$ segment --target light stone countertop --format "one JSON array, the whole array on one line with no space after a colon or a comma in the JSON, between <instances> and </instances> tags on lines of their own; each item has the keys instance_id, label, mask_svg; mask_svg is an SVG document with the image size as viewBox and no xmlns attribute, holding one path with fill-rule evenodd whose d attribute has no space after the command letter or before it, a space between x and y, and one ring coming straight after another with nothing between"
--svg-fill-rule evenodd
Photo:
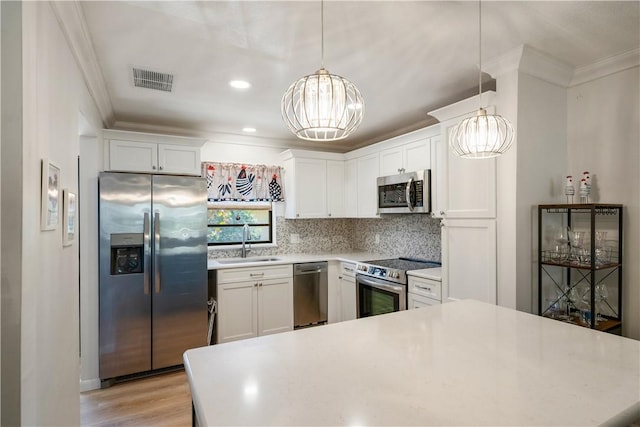
<instances>
[{"instance_id":1,"label":"light stone countertop","mask_svg":"<svg viewBox=\"0 0 640 427\"><path fill-rule=\"evenodd\" d=\"M425 269L417 270L412 270L407 272L407 275L412 276L429 279L439 281L441 281L442 277L442 267L436 267L434 268Z\"/></svg>"},{"instance_id":2,"label":"light stone countertop","mask_svg":"<svg viewBox=\"0 0 640 427\"><path fill-rule=\"evenodd\" d=\"M230 268L251 267L270 265L292 264L297 263L324 261L339 261L354 262L371 260L376 259L386 259L394 257L372 253L364 252L352 252L348 253L309 254L290 254L280 255L250 256L244 259L238 258L232 258L232 260L238 260L242 263L223 264L214 259L208 259L208 269L210 270ZM258 259L261 258L280 258L276 261L264 261L250 262L252 258ZM220 258L220 260L229 260L229 258Z\"/></svg>"},{"instance_id":3,"label":"light stone countertop","mask_svg":"<svg viewBox=\"0 0 640 427\"><path fill-rule=\"evenodd\" d=\"M640 342L477 301L466 300L443 304L189 350L183 356L199 425L458 425L560 426L627 425L640 417Z\"/></svg>"}]
</instances>

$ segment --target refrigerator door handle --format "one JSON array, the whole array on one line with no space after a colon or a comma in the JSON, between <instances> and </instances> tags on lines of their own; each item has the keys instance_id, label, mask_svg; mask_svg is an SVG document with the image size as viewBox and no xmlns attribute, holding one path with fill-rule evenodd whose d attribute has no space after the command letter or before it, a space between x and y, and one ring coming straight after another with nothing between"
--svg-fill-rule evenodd
<instances>
[{"instance_id":1,"label":"refrigerator door handle","mask_svg":"<svg viewBox=\"0 0 640 427\"><path fill-rule=\"evenodd\" d=\"M145 211L143 222L143 231L144 271L143 270L144 278L144 294L148 295L150 291L150 276L149 267L151 259L150 234L150 228L149 213Z\"/></svg>"},{"instance_id":2,"label":"refrigerator door handle","mask_svg":"<svg viewBox=\"0 0 640 427\"><path fill-rule=\"evenodd\" d=\"M160 242L160 214L156 210L154 218L154 273L155 293L160 293L161 282L159 262Z\"/></svg>"}]
</instances>

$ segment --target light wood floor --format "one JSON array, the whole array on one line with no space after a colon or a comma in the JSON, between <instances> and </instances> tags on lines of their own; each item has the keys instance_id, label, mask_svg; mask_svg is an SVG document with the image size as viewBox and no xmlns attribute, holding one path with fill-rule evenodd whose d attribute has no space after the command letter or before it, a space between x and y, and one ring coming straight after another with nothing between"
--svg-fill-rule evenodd
<instances>
[{"instance_id":1,"label":"light wood floor","mask_svg":"<svg viewBox=\"0 0 640 427\"><path fill-rule=\"evenodd\" d=\"M191 426L191 397L185 372L181 370L150 377L128 381L114 385L108 388L81 393L80 397L81 421L81 426L169 426L173 427L184 426Z\"/></svg>"}]
</instances>

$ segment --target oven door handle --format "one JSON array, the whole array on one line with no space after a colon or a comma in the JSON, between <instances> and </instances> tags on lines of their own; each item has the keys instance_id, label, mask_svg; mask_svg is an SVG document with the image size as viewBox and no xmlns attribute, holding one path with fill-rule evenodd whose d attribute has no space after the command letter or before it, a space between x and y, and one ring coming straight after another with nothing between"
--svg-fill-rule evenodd
<instances>
[{"instance_id":1,"label":"oven door handle","mask_svg":"<svg viewBox=\"0 0 640 427\"><path fill-rule=\"evenodd\" d=\"M405 195L408 209L413 212L414 208L414 207L411 202L411 190L413 182L413 177L411 177L407 182L405 191Z\"/></svg>"},{"instance_id":2,"label":"oven door handle","mask_svg":"<svg viewBox=\"0 0 640 427\"><path fill-rule=\"evenodd\" d=\"M360 276L358 276L357 279L358 283L361 283L378 289L390 291L396 293L400 292L405 288L400 285L394 285L386 283L382 283L381 281L375 280Z\"/></svg>"}]
</instances>

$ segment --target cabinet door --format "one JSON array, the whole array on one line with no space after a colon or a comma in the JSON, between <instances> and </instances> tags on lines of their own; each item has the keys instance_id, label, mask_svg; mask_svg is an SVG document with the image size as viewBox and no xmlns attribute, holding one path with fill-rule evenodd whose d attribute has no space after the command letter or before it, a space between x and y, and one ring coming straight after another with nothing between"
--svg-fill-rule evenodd
<instances>
[{"instance_id":1,"label":"cabinet door","mask_svg":"<svg viewBox=\"0 0 640 427\"><path fill-rule=\"evenodd\" d=\"M404 159L405 159L404 166L407 172L419 171L420 170L431 169L432 165L431 158L431 148L430 150L431 143L429 138L425 138L402 146Z\"/></svg>"},{"instance_id":2,"label":"cabinet door","mask_svg":"<svg viewBox=\"0 0 640 427\"><path fill-rule=\"evenodd\" d=\"M344 168L345 179L344 188L345 194L344 203L344 216L354 218L358 216L358 164L357 159L352 159L344 162Z\"/></svg>"},{"instance_id":3,"label":"cabinet door","mask_svg":"<svg viewBox=\"0 0 640 427\"><path fill-rule=\"evenodd\" d=\"M286 279L271 279L258 282L258 334L259 336L289 331L293 330L294 317L293 310L293 278Z\"/></svg>"},{"instance_id":4,"label":"cabinet door","mask_svg":"<svg viewBox=\"0 0 640 427\"><path fill-rule=\"evenodd\" d=\"M157 172L158 157L157 144L151 143L117 140L109 140L109 169L113 171L140 172Z\"/></svg>"},{"instance_id":5,"label":"cabinet door","mask_svg":"<svg viewBox=\"0 0 640 427\"><path fill-rule=\"evenodd\" d=\"M407 304L408 309L415 309L429 306L434 305L439 305L440 301L429 298L419 295L409 293L407 294L408 306Z\"/></svg>"},{"instance_id":6,"label":"cabinet door","mask_svg":"<svg viewBox=\"0 0 640 427\"><path fill-rule=\"evenodd\" d=\"M357 314L356 299L356 282L354 277L342 275L340 281L341 305L341 320L343 321L356 319Z\"/></svg>"},{"instance_id":7,"label":"cabinet door","mask_svg":"<svg viewBox=\"0 0 640 427\"><path fill-rule=\"evenodd\" d=\"M480 220L445 219L442 229L442 298L443 302L469 298L489 303L496 304L497 296L496 271L497 267L496 250L496 221L492 219Z\"/></svg>"},{"instance_id":8,"label":"cabinet door","mask_svg":"<svg viewBox=\"0 0 640 427\"><path fill-rule=\"evenodd\" d=\"M467 159L461 158L450 152L448 142L451 131L461 120L476 113L471 113L468 115L445 121L441 123L441 131L442 139L439 143L437 164L438 170L438 212L443 211L446 218L496 218L496 158L482 159Z\"/></svg>"},{"instance_id":9,"label":"cabinet door","mask_svg":"<svg viewBox=\"0 0 640 427\"><path fill-rule=\"evenodd\" d=\"M358 206L358 217L377 217L377 179L379 175L379 155L377 153L370 155L358 158L357 172L358 176L357 182Z\"/></svg>"},{"instance_id":10,"label":"cabinet door","mask_svg":"<svg viewBox=\"0 0 640 427\"><path fill-rule=\"evenodd\" d=\"M253 281L228 284L218 285L217 289L218 307L218 312L216 321L217 337L217 342L220 343L254 337L258 335L257 304L257 283Z\"/></svg>"},{"instance_id":11,"label":"cabinet door","mask_svg":"<svg viewBox=\"0 0 640 427\"><path fill-rule=\"evenodd\" d=\"M402 146L399 146L381 151L379 155L380 161L380 176L388 176L397 174L403 172L402 170L405 166L404 151ZM408 172L411 171L407 169L404 171Z\"/></svg>"},{"instance_id":12,"label":"cabinet door","mask_svg":"<svg viewBox=\"0 0 640 427\"><path fill-rule=\"evenodd\" d=\"M326 174L327 170L326 160L300 158L295 160L295 213L295 218L323 218L327 216L326 182L327 180Z\"/></svg>"},{"instance_id":13,"label":"cabinet door","mask_svg":"<svg viewBox=\"0 0 640 427\"><path fill-rule=\"evenodd\" d=\"M328 160L326 162L327 186L326 190L327 194L327 215L330 217L343 217L345 212L345 174L344 161Z\"/></svg>"},{"instance_id":14,"label":"cabinet door","mask_svg":"<svg viewBox=\"0 0 640 427\"><path fill-rule=\"evenodd\" d=\"M164 144L158 144L158 171L162 173L192 175L201 176L200 147L195 147Z\"/></svg>"}]
</instances>

